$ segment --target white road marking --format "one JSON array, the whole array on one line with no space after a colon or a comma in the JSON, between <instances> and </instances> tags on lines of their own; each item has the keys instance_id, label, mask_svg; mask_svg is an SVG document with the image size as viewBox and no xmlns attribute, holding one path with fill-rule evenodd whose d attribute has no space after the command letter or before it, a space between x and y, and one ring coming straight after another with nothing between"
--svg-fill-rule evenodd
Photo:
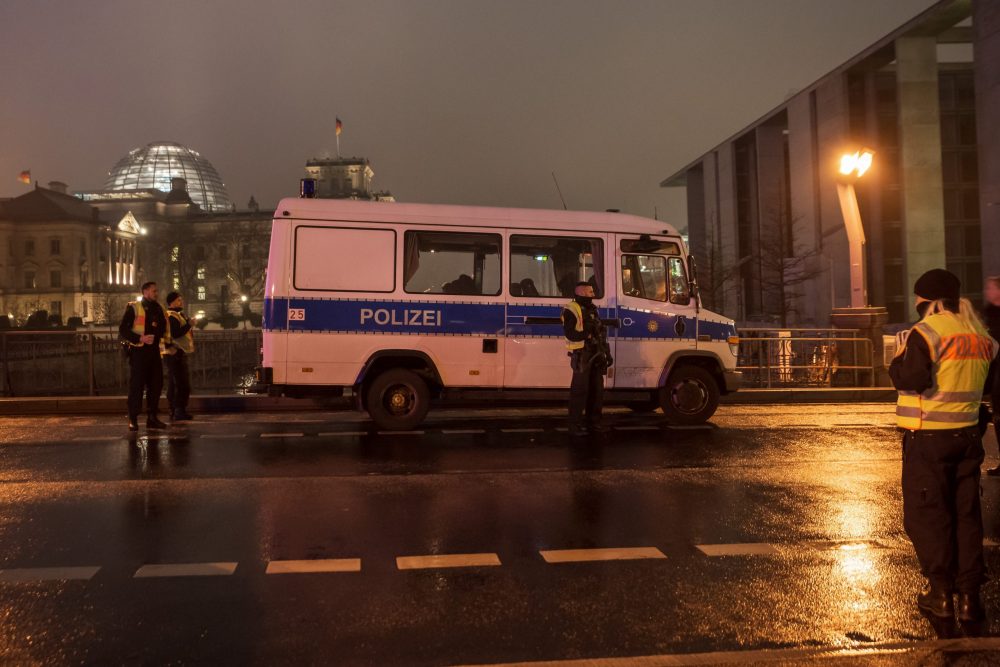
<instances>
[{"instance_id":1,"label":"white road marking","mask_svg":"<svg viewBox=\"0 0 1000 667\"><path fill-rule=\"evenodd\" d=\"M270 561L265 573L269 575L276 574L324 573L361 572L361 559L356 557L351 559L325 559L303 560L284 560Z\"/></svg>"},{"instance_id":2,"label":"white road marking","mask_svg":"<svg viewBox=\"0 0 1000 667\"><path fill-rule=\"evenodd\" d=\"M470 567L498 566L502 565L496 553L479 553L477 554L455 554L397 557L396 561L398 570Z\"/></svg>"},{"instance_id":3,"label":"white road marking","mask_svg":"<svg viewBox=\"0 0 1000 667\"><path fill-rule=\"evenodd\" d=\"M367 435L367 431L347 431L343 432L322 432L317 435L323 437L348 436L362 436Z\"/></svg>"},{"instance_id":4,"label":"white road marking","mask_svg":"<svg viewBox=\"0 0 1000 667\"><path fill-rule=\"evenodd\" d=\"M442 432L444 434L485 434L487 430L483 429L443 429Z\"/></svg>"},{"instance_id":5,"label":"white road marking","mask_svg":"<svg viewBox=\"0 0 1000 667\"><path fill-rule=\"evenodd\" d=\"M710 557L750 555L776 555L780 553L773 545L764 543L744 543L740 544L705 544L695 545L698 550Z\"/></svg>"},{"instance_id":6,"label":"white road marking","mask_svg":"<svg viewBox=\"0 0 1000 667\"><path fill-rule=\"evenodd\" d=\"M58 580L90 580L99 570L100 566L77 566L73 567L19 568L0 570L0 582L28 582Z\"/></svg>"},{"instance_id":7,"label":"white road marking","mask_svg":"<svg viewBox=\"0 0 1000 667\"><path fill-rule=\"evenodd\" d=\"M636 548L601 548L554 550L543 550L539 552L547 563L559 563L622 560L653 559L665 559L666 557L659 549L652 547L638 547Z\"/></svg>"},{"instance_id":8,"label":"white road marking","mask_svg":"<svg viewBox=\"0 0 1000 667\"><path fill-rule=\"evenodd\" d=\"M544 432L544 428L511 428L503 429L503 428L499 430L504 433L529 433Z\"/></svg>"},{"instance_id":9,"label":"white road marking","mask_svg":"<svg viewBox=\"0 0 1000 667\"><path fill-rule=\"evenodd\" d=\"M199 438L206 439L238 439L245 438L247 434L202 434Z\"/></svg>"},{"instance_id":10,"label":"white road marking","mask_svg":"<svg viewBox=\"0 0 1000 667\"><path fill-rule=\"evenodd\" d=\"M425 431L421 430L412 430L408 431L379 431L377 435L423 435Z\"/></svg>"},{"instance_id":11,"label":"white road marking","mask_svg":"<svg viewBox=\"0 0 1000 667\"><path fill-rule=\"evenodd\" d=\"M304 437L305 434L301 432L293 432L291 433L263 433L259 436L262 438L272 438L295 437Z\"/></svg>"},{"instance_id":12,"label":"white road marking","mask_svg":"<svg viewBox=\"0 0 1000 667\"><path fill-rule=\"evenodd\" d=\"M182 577L187 576L228 576L234 573L238 564L234 562L205 562L201 563L148 564L142 566L134 573L134 578Z\"/></svg>"}]
</instances>

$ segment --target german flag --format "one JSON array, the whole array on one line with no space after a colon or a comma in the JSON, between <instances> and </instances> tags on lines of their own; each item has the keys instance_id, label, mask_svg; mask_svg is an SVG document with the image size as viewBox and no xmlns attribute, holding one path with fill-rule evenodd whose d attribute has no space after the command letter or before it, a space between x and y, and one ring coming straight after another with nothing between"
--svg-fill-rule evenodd
<instances>
[{"instance_id":1,"label":"german flag","mask_svg":"<svg viewBox=\"0 0 1000 667\"><path fill-rule=\"evenodd\" d=\"M19 173L17 180L20 182L26 184L31 184L31 175L30 170L26 170Z\"/></svg>"},{"instance_id":2,"label":"german flag","mask_svg":"<svg viewBox=\"0 0 1000 667\"><path fill-rule=\"evenodd\" d=\"M341 120L339 118L336 118L335 131L337 137L341 134L343 125Z\"/></svg>"}]
</instances>

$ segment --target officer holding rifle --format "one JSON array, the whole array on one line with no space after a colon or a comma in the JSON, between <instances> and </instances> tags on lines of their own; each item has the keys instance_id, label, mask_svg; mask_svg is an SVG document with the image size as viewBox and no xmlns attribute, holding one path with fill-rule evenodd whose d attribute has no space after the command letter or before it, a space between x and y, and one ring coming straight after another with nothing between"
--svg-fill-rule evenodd
<instances>
[{"instance_id":1,"label":"officer holding rifle","mask_svg":"<svg viewBox=\"0 0 1000 667\"><path fill-rule=\"evenodd\" d=\"M575 298L564 307L561 316L567 348L573 372L570 389L569 410L569 427L571 436L580 437L602 430L601 419L603 396L603 379L613 362L605 329L598 310L593 304L595 294L593 286L587 282L579 282L574 289Z\"/></svg>"}]
</instances>

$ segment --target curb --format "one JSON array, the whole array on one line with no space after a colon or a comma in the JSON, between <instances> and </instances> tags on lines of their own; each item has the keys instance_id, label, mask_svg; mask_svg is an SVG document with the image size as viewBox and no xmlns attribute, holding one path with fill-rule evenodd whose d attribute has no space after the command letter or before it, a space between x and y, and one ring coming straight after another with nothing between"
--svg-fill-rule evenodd
<instances>
[{"instance_id":1,"label":"curb","mask_svg":"<svg viewBox=\"0 0 1000 667\"><path fill-rule=\"evenodd\" d=\"M721 398L722 405L759 404L796 404L893 402L896 398L896 391L885 388L812 389L747 389ZM299 399L280 397L237 395L202 395L191 397L189 406L192 411L200 413L237 413L299 411L344 411L353 409L351 398ZM17 397L0 399L0 416L116 414L126 411L126 396L113 396ZM532 402L512 393L485 404L495 408L498 402L506 407L560 405L565 401L551 398ZM440 404L447 407L475 407L485 405L482 401L445 401ZM165 398L161 398L161 407L166 410ZM615 400L608 400L609 405L615 404Z\"/></svg>"}]
</instances>

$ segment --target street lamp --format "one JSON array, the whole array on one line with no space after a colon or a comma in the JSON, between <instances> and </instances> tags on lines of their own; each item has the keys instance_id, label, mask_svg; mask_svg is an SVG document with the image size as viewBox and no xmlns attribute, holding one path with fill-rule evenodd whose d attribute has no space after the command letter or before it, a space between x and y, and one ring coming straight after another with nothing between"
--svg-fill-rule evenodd
<instances>
[{"instance_id":1,"label":"street lamp","mask_svg":"<svg viewBox=\"0 0 1000 667\"><path fill-rule=\"evenodd\" d=\"M854 184L873 166L874 150L865 148L855 152L845 154L841 157L839 169L839 178L837 186L840 205L849 243L851 302L851 308L865 308L868 303L866 267L864 257L864 248L866 241Z\"/></svg>"}]
</instances>

